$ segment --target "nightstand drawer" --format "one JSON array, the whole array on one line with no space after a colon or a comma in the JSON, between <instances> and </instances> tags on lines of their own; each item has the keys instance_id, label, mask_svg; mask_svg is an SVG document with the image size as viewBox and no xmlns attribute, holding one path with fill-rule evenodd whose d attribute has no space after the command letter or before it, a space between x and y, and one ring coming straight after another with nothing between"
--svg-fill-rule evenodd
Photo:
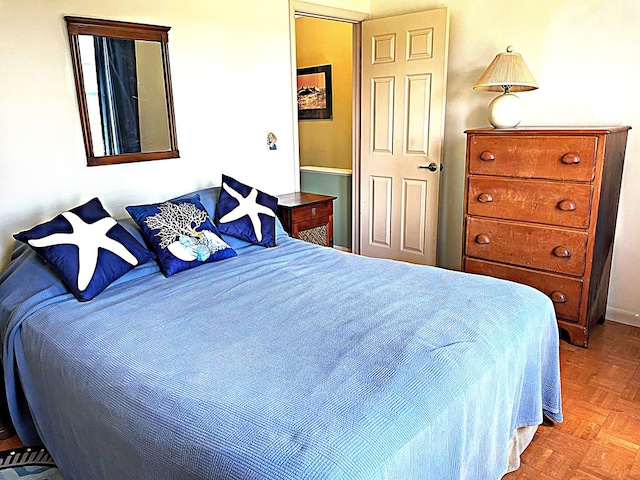
<instances>
[{"instance_id":1,"label":"nightstand drawer","mask_svg":"<svg viewBox=\"0 0 640 480\"><path fill-rule=\"evenodd\" d=\"M572 230L514 222L501 221L472 217L467 219L465 245L468 256L554 272L578 276L584 274L587 233L579 230Z\"/></svg>"},{"instance_id":2,"label":"nightstand drawer","mask_svg":"<svg viewBox=\"0 0 640 480\"><path fill-rule=\"evenodd\" d=\"M470 135L468 140L469 152L469 174L476 174L579 181L590 181L594 178L597 141L595 137L589 136L521 136L497 135L492 136Z\"/></svg>"},{"instance_id":3,"label":"nightstand drawer","mask_svg":"<svg viewBox=\"0 0 640 480\"><path fill-rule=\"evenodd\" d=\"M469 214L489 217L582 228L588 228L591 208L592 188L591 184L563 183L550 181L522 180L481 176L469 177L467 210Z\"/></svg>"},{"instance_id":4,"label":"nightstand drawer","mask_svg":"<svg viewBox=\"0 0 640 480\"><path fill-rule=\"evenodd\" d=\"M305 205L292 210L292 219L293 223L306 221L328 216L333 214L333 205L332 200L319 203Z\"/></svg>"},{"instance_id":5,"label":"nightstand drawer","mask_svg":"<svg viewBox=\"0 0 640 480\"><path fill-rule=\"evenodd\" d=\"M579 321L580 305L583 283L578 279L555 274L540 272L523 268L509 266L469 258L465 260L464 270L467 272L481 274L513 281L531 286L541 291L550 297L554 305L557 316L575 322Z\"/></svg>"}]
</instances>

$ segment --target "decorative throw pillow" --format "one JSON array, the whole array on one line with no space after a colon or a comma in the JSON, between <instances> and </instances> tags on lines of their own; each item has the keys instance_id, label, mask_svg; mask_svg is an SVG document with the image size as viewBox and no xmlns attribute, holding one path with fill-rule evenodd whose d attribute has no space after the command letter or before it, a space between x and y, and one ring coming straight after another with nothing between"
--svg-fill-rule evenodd
<instances>
[{"instance_id":1,"label":"decorative throw pillow","mask_svg":"<svg viewBox=\"0 0 640 480\"><path fill-rule=\"evenodd\" d=\"M105 210L97 197L86 203L60 214L50 221L14 235L17 240L24 242L33 248L39 255L64 282L79 301L91 300L117 279L137 266L155 258L155 255L144 247L114 219Z\"/></svg>"},{"instance_id":2,"label":"decorative throw pillow","mask_svg":"<svg viewBox=\"0 0 640 480\"><path fill-rule=\"evenodd\" d=\"M276 213L278 201L277 197L272 196L240 182L226 175L222 175L222 184L218 201L216 205L215 222L221 233L237 237L262 246L271 247L276 246Z\"/></svg>"},{"instance_id":3,"label":"decorative throw pillow","mask_svg":"<svg viewBox=\"0 0 640 480\"><path fill-rule=\"evenodd\" d=\"M166 201L161 203L133 206L127 206L126 210L140 227L148 241L157 254L164 274L170 276L184 270L196 267L205 263L213 262L236 256L236 252L226 243L221 239L218 231L211 221L205 209L201 203L198 194L192 197Z\"/></svg>"}]
</instances>

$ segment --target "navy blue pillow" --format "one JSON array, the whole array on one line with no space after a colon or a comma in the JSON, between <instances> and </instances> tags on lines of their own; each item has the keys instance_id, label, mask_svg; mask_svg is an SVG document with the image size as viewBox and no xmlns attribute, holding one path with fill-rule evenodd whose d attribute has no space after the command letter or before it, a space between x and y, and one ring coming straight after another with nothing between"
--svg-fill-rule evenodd
<instances>
[{"instance_id":1,"label":"navy blue pillow","mask_svg":"<svg viewBox=\"0 0 640 480\"><path fill-rule=\"evenodd\" d=\"M50 221L14 235L14 238L31 246L38 254L63 281L79 301L87 301L95 297L113 282L137 266L155 258L154 254L141 245L136 239L111 217L97 197L84 204L60 214Z\"/></svg>"},{"instance_id":2,"label":"navy blue pillow","mask_svg":"<svg viewBox=\"0 0 640 480\"><path fill-rule=\"evenodd\" d=\"M167 277L188 269L196 267L205 263L213 262L236 256L236 252L220 238L220 234L209 218L206 210L201 203L198 194L192 197L170 200L160 203L125 207L127 211L142 230L148 242L156 252L163 272Z\"/></svg>"},{"instance_id":3,"label":"navy blue pillow","mask_svg":"<svg viewBox=\"0 0 640 480\"><path fill-rule=\"evenodd\" d=\"M219 197L216 205L215 222L220 232L229 235L240 238L255 244L267 247L272 247L276 245L276 213L278 202L277 198L239 182L231 177L222 174L222 184Z\"/></svg>"}]
</instances>

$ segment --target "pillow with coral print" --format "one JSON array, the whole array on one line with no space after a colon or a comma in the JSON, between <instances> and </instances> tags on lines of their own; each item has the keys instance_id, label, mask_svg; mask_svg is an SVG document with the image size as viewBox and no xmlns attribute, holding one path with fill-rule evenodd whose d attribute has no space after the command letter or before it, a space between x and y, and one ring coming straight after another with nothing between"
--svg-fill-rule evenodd
<instances>
[{"instance_id":1,"label":"pillow with coral print","mask_svg":"<svg viewBox=\"0 0 640 480\"><path fill-rule=\"evenodd\" d=\"M236 252L220 237L220 233L211 221L197 194L192 197L145 205L127 206L126 210L142 230L148 242L157 254L162 271L167 277L182 271L199 266L205 263L213 262L236 256Z\"/></svg>"}]
</instances>

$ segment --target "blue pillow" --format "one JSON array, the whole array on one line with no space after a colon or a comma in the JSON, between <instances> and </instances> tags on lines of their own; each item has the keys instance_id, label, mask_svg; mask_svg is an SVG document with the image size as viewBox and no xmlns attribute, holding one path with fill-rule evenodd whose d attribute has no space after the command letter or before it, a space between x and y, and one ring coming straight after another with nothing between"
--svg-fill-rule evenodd
<instances>
[{"instance_id":1,"label":"blue pillow","mask_svg":"<svg viewBox=\"0 0 640 480\"><path fill-rule=\"evenodd\" d=\"M31 246L38 254L63 281L78 300L85 301L93 299L113 282L137 266L155 258L155 255L144 247L114 219L105 210L97 197L86 203L60 214L50 221L14 235L14 238Z\"/></svg>"},{"instance_id":2,"label":"blue pillow","mask_svg":"<svg viewBox=\"0 0 640 480\"><path fill-rule=\"evenodd\" d=\"M215 213L215 222L220 232L229 235L240 238L255 244L267 247L272 247L276 245L276 213L278 201L277 197L272 196L244 184L226 175L222 175L222 183Z\"/></svg>"},{"instance_id":3,"label":"blue pillow","mask_svg":"<svg viewBox=\"0 0 640 480\"><path fill-rule=\"evenodd\" d=\"M220 234L210 220L206 210L201 203L198 194L192 197L166 201L159 203L126 207L127 211L142 230L148 242L156 252L163 272L167 277L177 273L203 264L217 261L236 256L236 252L220 238Z\"/></svg>"},{"instance_id":4,"label":"blue pillow","mask_svg":"<svg viewBox=\"0 0 640 480\"><path fill-rule=\"evenodd\" d=\"M208 187L184 194L178 197L172 199L172 201L180 200L185 199L189 199L198 194L200 202L201 203L211 218L213 218L215 213L215 206L219 193L220 187Z\"/></svg>"}]
</instances>

